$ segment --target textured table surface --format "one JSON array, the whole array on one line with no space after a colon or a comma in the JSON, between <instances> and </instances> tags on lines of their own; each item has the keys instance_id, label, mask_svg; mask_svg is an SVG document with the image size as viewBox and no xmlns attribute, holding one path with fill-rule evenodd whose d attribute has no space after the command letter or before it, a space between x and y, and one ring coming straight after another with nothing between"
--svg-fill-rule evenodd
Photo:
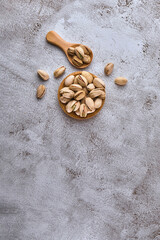
<instances>
[{"instance_id":1,"label":"textured table surface","mask_svg":"<svg viewBox=\"0 0 160 240\"><path fill-rule=\"evenodd\" d=\"M160 73L159 69L160 61L160 2L156 0L84 0L63 0L59 1L41 0L14 0L0 0L0 75L1 83L0 106L1 139L0 178L0 240L147 240L160 240ZM95 118L81 122L71 119L63 113L58 104L57 97L58 87L62 79L76 69L70 65L62 51L46 42L45 35L49 30L55 30L65 39L71 42L84 43L92 48L94 55L93 63L86 69L105 80L107 96L103 110ZM38 85L43 83L36 74L37 69L45 69L50 75L50 80L44 83L47 88L47 92L43 99L38 101L35 96ZM63 65L67 67L65 75L58 79L53 79L53 71L58 67ZM118 87L113 83L116 76L125 76L128 80L128 84L124 87ZM107 62L112 62L116 65L111 76L106 77L103 71L104 67Z\"/></svg>"}]
</instances>

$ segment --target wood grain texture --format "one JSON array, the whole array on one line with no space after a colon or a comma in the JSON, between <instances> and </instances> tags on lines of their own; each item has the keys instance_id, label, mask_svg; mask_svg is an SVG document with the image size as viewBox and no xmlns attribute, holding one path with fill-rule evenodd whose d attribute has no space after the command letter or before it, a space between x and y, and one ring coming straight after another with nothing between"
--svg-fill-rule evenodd
<instances>
[{"instance_id":1,"label":"wood grain texture","mask_svg":"<svg viewBox=\"0 0 160 240\"><path fill-rule=\"evenodd\" d=\"M59 104L63 111L69 116L75 119L80 120L85 120L90 118L93 117L99 113L102 108L104 104L105 100L102 100L102 105L99 109L95 110L95 112L88 114L87 115L85 118L79 117L81 116L75 115L77 114L73 112L69 113L66 110L66 104L61 103L60 98L61 94L60 96L60 90L64 87L65 87L64 83L66 78L70 76L70 75L74 75L75 76L82 73L81 71L77 71L77 72L72 73L65 77L61 83L58 90L58 98ZM95 79L96 76L97 78L97 76L91 73Z\"/></svg>"}]
</instances>

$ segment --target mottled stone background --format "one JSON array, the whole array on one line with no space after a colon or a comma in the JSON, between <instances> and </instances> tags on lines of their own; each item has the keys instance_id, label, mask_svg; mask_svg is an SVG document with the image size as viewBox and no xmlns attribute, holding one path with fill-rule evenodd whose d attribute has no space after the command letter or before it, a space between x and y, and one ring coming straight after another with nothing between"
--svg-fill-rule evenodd
<instances>
[{"instance_id":1,"label":"mottled stone background","mask_svg":"<svg viewBox=\"0 0 160 240\"><path fill-rule=\"evenodd\" d=\"M160 67L160 0L84 0L62 0L58 1L42 0L0 0L0 77L1 81L0 110L1 135L0 182L0 240L150 240L160 240ZM94 59L91 65L87 70L101 77L106 83L107 98L103 110L95 118L81 122L71 119L62 112L57 102L57 89L64 76L58 79L53 79L53 71L63 64L67 68L65 76L76 70L70 65L62 51L46 42L45 37L49 30L56 30L66 41L83 43L91 47L94 53ZM36 72L39 68L47 71L51 75L50 80L44 83L47 88L45 97L38 101L35 96L37 86L43 83L38 77ZM113 74L107 78L103 73L104 65L109 62L114 62L115 66ZM116 76L125 76L129 81L125 87L118 87L113 83Z\"/></svg>"}]
</instances>

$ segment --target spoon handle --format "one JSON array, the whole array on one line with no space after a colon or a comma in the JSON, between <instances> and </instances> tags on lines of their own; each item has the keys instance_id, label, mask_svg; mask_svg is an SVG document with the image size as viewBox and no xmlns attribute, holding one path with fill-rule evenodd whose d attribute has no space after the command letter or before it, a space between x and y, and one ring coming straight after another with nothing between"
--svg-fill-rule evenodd
<instances>
[{"instance_id":1,"label":"spoon handle","mask_svg":"<svg viewBox=\"0 0 160 240\"><path fill-rule=\"evenodd\" d=\"M47 41L59 47L65 52L67 52L68 47L72 46L72 43L67 42L63 39L54 31L51 31L47 33L46 37Z\"/></svg>"}]
</instances>

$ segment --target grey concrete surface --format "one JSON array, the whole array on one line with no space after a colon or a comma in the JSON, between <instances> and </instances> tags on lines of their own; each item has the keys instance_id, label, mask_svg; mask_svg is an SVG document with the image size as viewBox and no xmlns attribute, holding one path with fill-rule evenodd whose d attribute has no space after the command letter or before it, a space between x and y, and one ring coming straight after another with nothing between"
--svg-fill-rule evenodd
<instances>
[{"instance_id":1,"label":"grey concrete surface","mask_svg":"<svg viewBox=\"0 0 160 240\"><path fill-rule=\"evenodd\" d=\"M1 83L0 106L1 141L0 176L0 240L136 240L160 240L160 91L160 73L159 69L160 61L160 2L156 0L91 0L65 0L56 1L46 0L0 0L0 75ZM77 70L70 65L62 51L46 42L45 35L49 30L56 30L66 41L84 43L92 48L94 55L94 60L87 70L97 75L105 81L107 96L103 110L94 118L87 121L80 122L71 119L62 112L57 102L57 91L62 78ZM43 83L36 75L37 69L45 69L50 75L50 80L44 83L47 89L45 97L39 101L35 97L37 86ZM113 74L107 78L103 73L104 65L109 62L114 62L115 66ZM67 69L65 75L58 79L53 79L53 71L58 67L64 65ZM125 76L128 80L128 84L124 87L118 87L113 83L116 76Z\"/></svg>"}]
</instances>

